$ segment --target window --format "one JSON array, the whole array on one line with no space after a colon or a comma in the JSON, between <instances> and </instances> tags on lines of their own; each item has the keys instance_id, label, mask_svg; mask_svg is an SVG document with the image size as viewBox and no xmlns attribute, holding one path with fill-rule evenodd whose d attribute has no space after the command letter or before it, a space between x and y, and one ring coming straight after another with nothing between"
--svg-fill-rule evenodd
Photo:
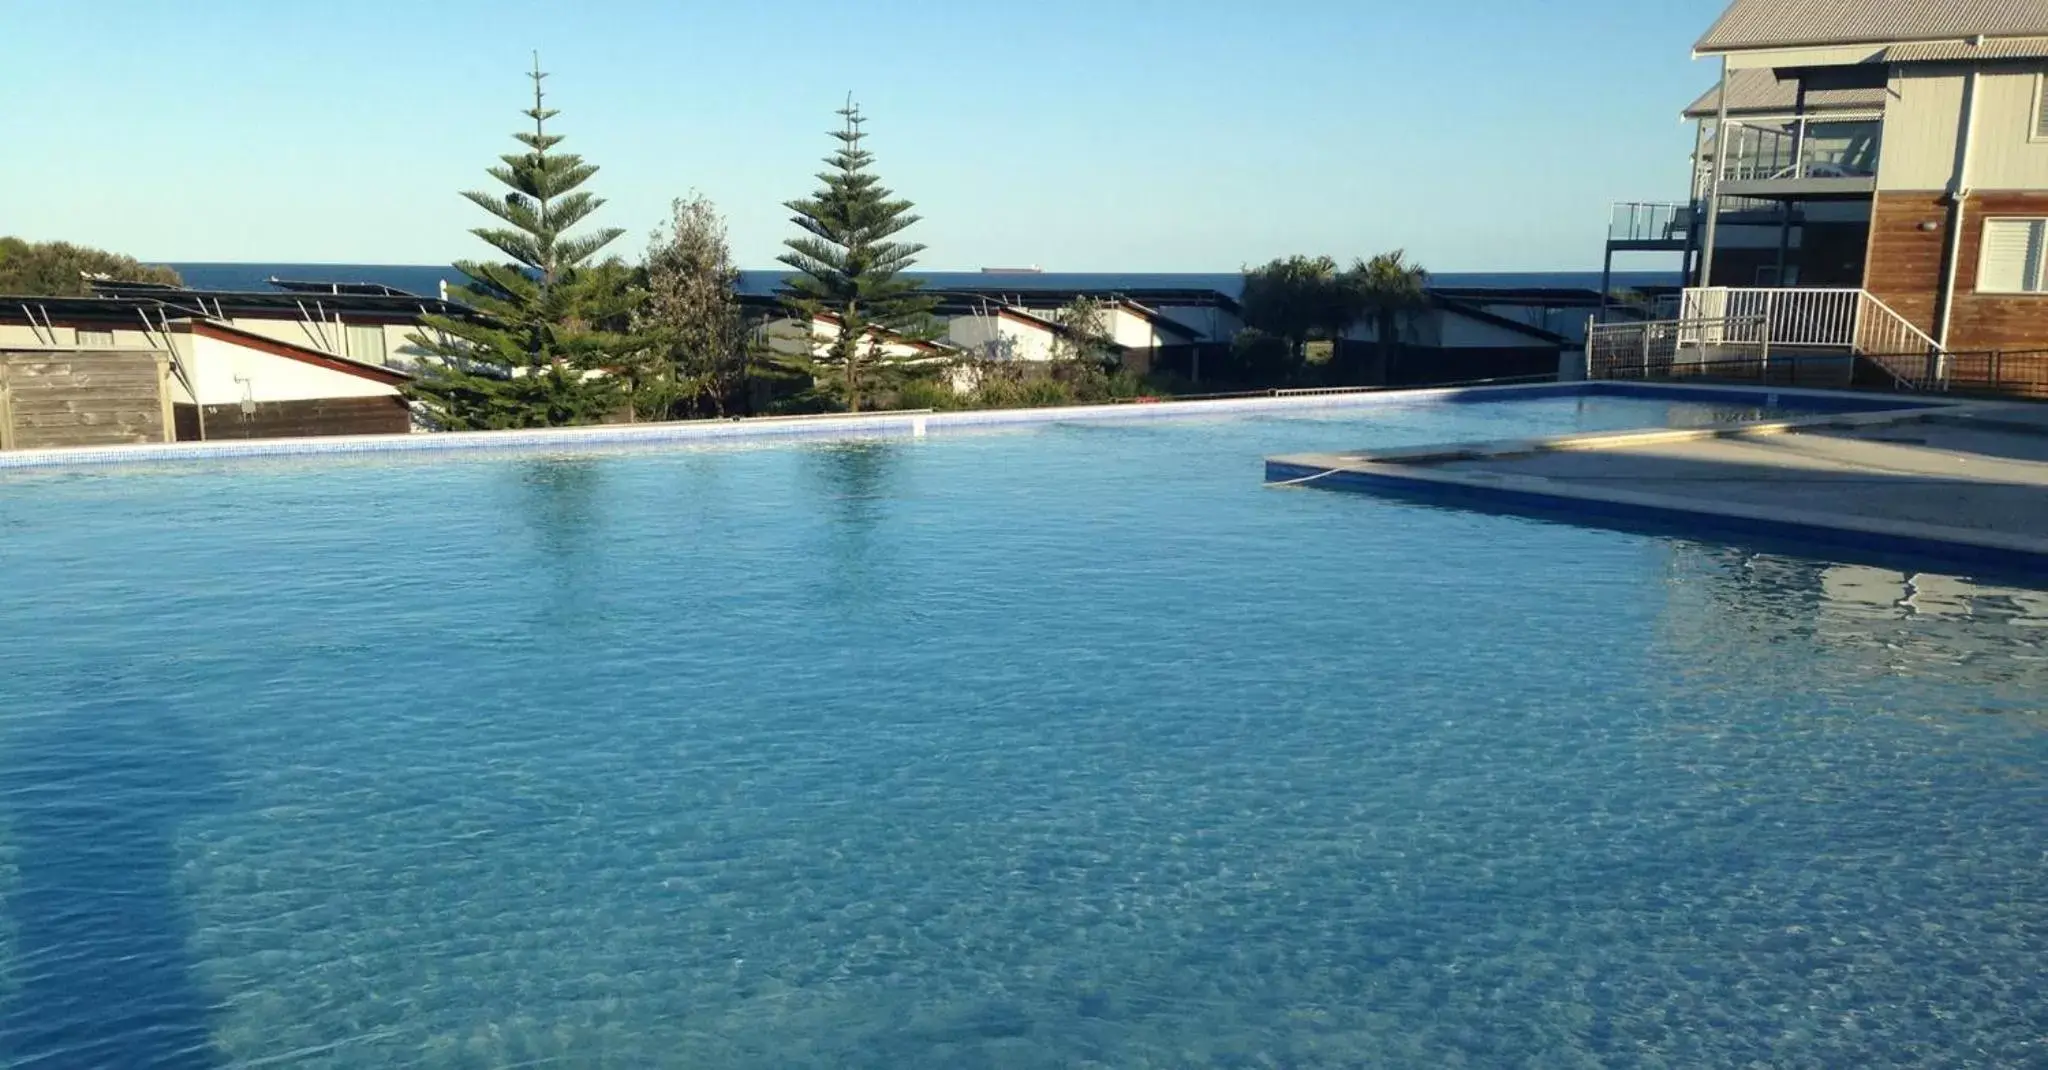
<instances>
[{"instance_id":1,"label":"window","mask_svg":"<svg viewBox=\"0 0 2048 1070\"><path fill-rule=\"evenodd\" d=\"M2048 140L2048 71L2037 75L2033 121L2033 139L2039 141Z\"/></svg>"},{"instance_id":2,"label":"window","mask_svg":"<svg viewBox=\"0 0 2048 1070\"><path fill-rule=\"evenodd\" d=\"M112 347L114 343L113 332L109 330L80 328L76 332L76 344L80 347Z\"/></svg>"},{"instance_id":3,"label":"window","mask_svg":"<svg viewBox=\"0 0 2048 1070\"><path fill-rule=\"evenodd\" d=\"M1993 218L1985 220L1977 288L1980 293L2048 293L2048 265L2044 265L2044 251L2048 251L2048 219Z\"/></svg>"},{"instance_id":4,"label":"window","mask_svg":"<svg viewBox=\"0 0 2048 1070\"><path fill-rule=\"evenodd\" d=\"M372 364L383 364L386 356L384 328L377 325L347 325L346 330L346 355L355 360Z\"/></svg>"}]
</instances>

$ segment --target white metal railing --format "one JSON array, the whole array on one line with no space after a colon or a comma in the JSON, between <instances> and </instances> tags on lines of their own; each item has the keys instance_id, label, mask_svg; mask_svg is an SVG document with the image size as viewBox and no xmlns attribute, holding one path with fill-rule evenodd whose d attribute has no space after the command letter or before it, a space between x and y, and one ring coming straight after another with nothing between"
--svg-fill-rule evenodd
<instances>
[{"instance_id":1,"label":"white metal railing","mask_svg":"<svg viewBox=\"0 0 2048 1070\"><path fill-rule=\"evenodd\" d=\"M1719 317L1700 319L1657 320L1629 323L1589 324L1584 351L1586 376L1595 379L1656 379L1695 374L1709 374L1733 365L1763 369L1769 367L1771 345L1766 324L1760 317Z\"/></svg>"},{"instance_id":2,"label":"white metal railing","mask_svg":"<svg viewBox=\"0 0 2048 1070\"><path fill-rule=\"evenodd\" d=\"M1850 351L1873 361L1907 385L1921 388L1940 385L1945 373L1940 345L1930 336L1866 290L1849 288L1758 288L1710 287L1685 289L1679 318L1690 321L1761 319L1772 347Z\"/></svg>"}]
</instances>

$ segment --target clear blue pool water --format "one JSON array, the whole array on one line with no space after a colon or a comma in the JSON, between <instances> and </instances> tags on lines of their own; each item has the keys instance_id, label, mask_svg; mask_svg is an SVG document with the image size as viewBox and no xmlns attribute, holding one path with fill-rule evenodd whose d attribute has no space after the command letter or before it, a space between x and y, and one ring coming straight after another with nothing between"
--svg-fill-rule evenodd
<instances>
[{"instance_id":1,"label":"clear blue pool water","mask_svg":"<svg viewBox=\"0 0 2048 1070\"><path fill-rule=\"evenodd\" d=\"M1712 414L1602 397L1495 405L1416 405L1282 418L1071 426L937 439L584 455L283 461L0 479L0 1054L19 1066L1455 1067L2040 1065L2048 1056L2048 718L2048 594L1259 483L1264 454L1686 422Z\"/></svg>"}]
</instances>

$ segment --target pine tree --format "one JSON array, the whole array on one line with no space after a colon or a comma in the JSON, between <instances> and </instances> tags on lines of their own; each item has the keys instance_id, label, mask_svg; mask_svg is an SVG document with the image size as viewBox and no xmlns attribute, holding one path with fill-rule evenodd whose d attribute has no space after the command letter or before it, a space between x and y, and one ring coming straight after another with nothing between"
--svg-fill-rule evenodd
<instances>
[{"instance_id":1,"label":"pine tree","mask_svg":"<svg viewBox=\"0 0 2048 1070\"><path fill-rule=\"evenodd\" d=\"M412 336L412 343L428 355L410 391L430 422L445 429L491 429L593 422L612 414L626 403L617 372L641 356L641 343L626 331L636 297L629 272L615 259L593 264L595 255L624 231L607 227L574 237L567 233L605 202L581 187L598 169L574 154L551 151L565 139L546 130L546 121L559 113L544 106L543 79L536 54L533 72L532 130L513 134L526 151L504 155L487 173L511 190L501 195L469 190L462 195L506 224L470 231L511 259L505 263L458 262L455 266L472 280L458 289L459 298L482 313L480 318L425 317L426 332Z\"/></svg>"},{"instance_id":2,"label":"pine tree","mask_svg":"<svg viewBox=\"0 0 2048 1070\"><path fill-rule=\"evenodd\" d=\"M883 357L884 333L921 339L930 335L933 300L920 293L919 282L900 274L912 266L923 245L891 240L919 220L910 201L898 199L868 170L875 157L862 147L864 118L850 98L840 112L843 128L830 134L840 146L825 162L828 169L818 176L825 186L810 198L786 203L803 235L784 242L788 251L778 260L798 273L787 280L791 293L784 302L808 326L822 313L837 320L838 331L820 355L813 350L787 362L812 376L819 394L836 395L849 411L859 411L864 393L872 394L896 370Z\"/></svg>"}]
</instances>

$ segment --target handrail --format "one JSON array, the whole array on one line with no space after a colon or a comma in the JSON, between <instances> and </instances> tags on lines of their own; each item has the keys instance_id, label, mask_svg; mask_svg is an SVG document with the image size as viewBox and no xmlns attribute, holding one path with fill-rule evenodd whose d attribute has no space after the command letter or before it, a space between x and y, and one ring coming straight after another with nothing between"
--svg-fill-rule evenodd
<instances>
[{"instance_id":1,"label":"handrail","mask_svg":"<svg viewBox=\"0 0 2048 1070\"><path fill-rule=\"evenodd\" d=\"M1944 348L1936 340L1889 306L1880 298L1866 290L1860 290L1864 298L1882 311L1912 336L1924 343L1928 348L1938 351Z\"/></svg>"},{"instance_id":2,"label":"handrail","mask_svg":"<svg viewBox=\"0 0 2048 1070\"><path fill-rule=\"evenodd\" d=\"M1942 345L1879 298L1862 288L1703 287L1684 290L1682 316L1708 319L1759 316L1768 321L1771 344L1778 347L1845 350L1866 358L1910 389L1940 389L1946 377ZM1919 367L1900 367L1901 360L1923 362Z\"/></svg>"}]
</instances>

